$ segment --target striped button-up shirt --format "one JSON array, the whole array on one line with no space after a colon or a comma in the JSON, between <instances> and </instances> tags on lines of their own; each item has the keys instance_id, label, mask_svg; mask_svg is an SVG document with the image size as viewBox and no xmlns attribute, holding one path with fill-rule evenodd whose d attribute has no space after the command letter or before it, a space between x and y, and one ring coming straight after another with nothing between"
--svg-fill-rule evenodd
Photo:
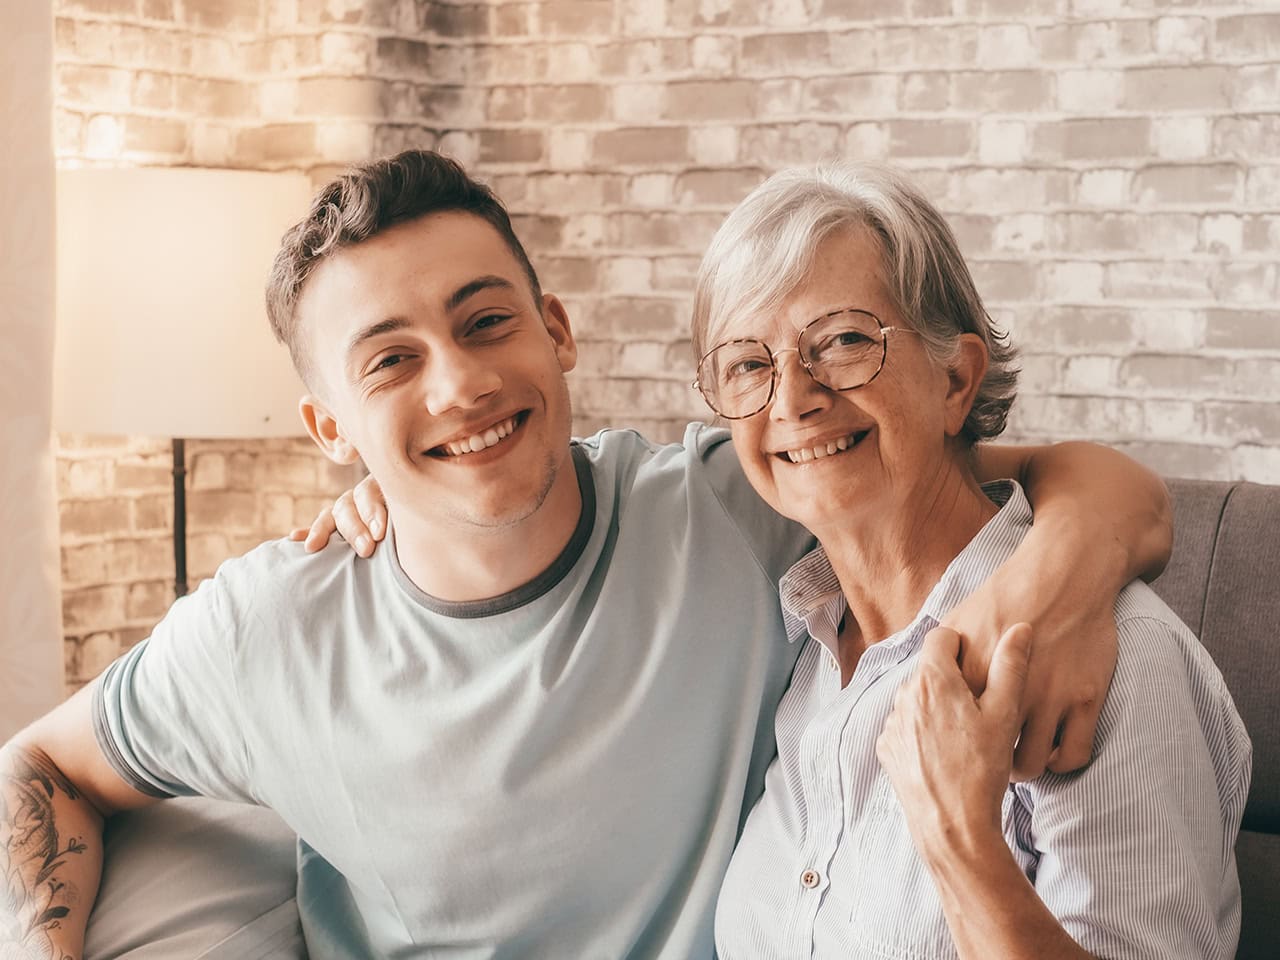
<instances>
[{"instance_id":1,"label":"striped button-up shirt","mask_svg":"<svg viewBox=\"0 0 1280 960\"><path fill-rule=\"evenodd\" d=\"M901 684L913 673L925 634L1011 555L1030 527L1032 512L1018 485L1006 480L983 488L1002 508L949 566L910 626L864 652L848 685L842 688L836 657L838 628L846 609L835 574L821 547L800 560L781 580L781 593L791 641L806 643L775 719L779 754L767 773L766 791L750 815L723 886L716 917L717 951L722 958L944 958L956 955L932 877L914 848L902 809L876 757L875 743ZM1002 809L1005 837L1017 862L1066 931L1089 953L1112 958L1227 958L1233 956L1240 926L1240 894L1233 849L1248 791L1251 755L1248 737L1218 670L1186 626L1142 583L1133 583L1117 600L1118 665L1099 723L1093 762L1082 771L1009 786Z\"/></svg>"}]
</instances>

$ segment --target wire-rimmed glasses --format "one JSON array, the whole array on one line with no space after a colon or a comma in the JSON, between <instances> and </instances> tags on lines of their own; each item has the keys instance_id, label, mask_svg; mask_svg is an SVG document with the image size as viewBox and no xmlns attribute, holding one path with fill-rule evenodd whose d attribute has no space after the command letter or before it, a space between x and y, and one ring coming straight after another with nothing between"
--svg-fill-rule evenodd
<instances>
[{"instance_id":1,"label":"wire-rimmed glasses","mask_svg":"<svg viewBox=\"0 0 1280 960\"><path fill-rule=\"evenodd\" d=\"M745 419L765 409L773 399L779 374L778 357L794 350L806 372L820 385L836 391L849 391L873 381L883 368L887 353L887 334L904 328L882 326L874 314L855 308L844 308L821 316L806 325L798 334L795 347L774 352L762 341L752 338L734 339L721 343L706 353L698 362L697 377L692 386L700 392L713 411L727 419Z\"/></svg>"}]
</instances>

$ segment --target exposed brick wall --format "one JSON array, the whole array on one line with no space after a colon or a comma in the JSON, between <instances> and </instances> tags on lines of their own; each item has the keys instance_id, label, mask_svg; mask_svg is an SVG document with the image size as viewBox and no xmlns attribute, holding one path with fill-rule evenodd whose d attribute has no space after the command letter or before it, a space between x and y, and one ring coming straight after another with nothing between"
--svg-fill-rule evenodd
<instances>
[{"instance_id":1,"label":"exposed brick wall","mask_svg":"<svg viewBox=\"0 0 1280 960\"><path fill-rule=\"evenodd\" d=\"M1009 436L1025 440L1089 437L1109 442L1172 474L1280 481L1280 96L1280 3L1229 4L1104 0L550 0L541 3L372 0L61 0L57 25L57 150L62 163L160 163L303 169L320 179L342 164L413 145L441 148L488 176L511 206L545 284L568 302L583 350L572 384L580 431L622 421L666 440L704 410L688 386L692 373L685 329L696 262L724 213L773 169L838 156L886 158L910 168L954 224L993 313L1010 326L1024 354L1024 377ZM144 632L163 609L168 547L168 446L161 441L64 438L61 460L69 676L82 680ZM350 475L328 469L303 442L190 444L193 574L304 517Z\"/></svg>"}]
</instances>

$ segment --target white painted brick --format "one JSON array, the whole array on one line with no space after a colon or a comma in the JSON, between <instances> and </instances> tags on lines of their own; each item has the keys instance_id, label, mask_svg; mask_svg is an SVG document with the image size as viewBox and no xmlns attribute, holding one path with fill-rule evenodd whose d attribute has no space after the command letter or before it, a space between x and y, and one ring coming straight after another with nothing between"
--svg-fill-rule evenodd
<instances>
[{"instance_id":1,"label":"white painted brick","mask_svg":"<svg viewBox=\"0 0 1280 960\"><path fill-rule=\"evenodd\" d=\"M235 132L229 125L196 120L191 126L191 148L192 162L199 166L218 167L226 166L234 155Z\"/></svg>"},{"instance_id":2,"label":"white painted brick","mask_svg":"<svg viewBox=\"0 0 1280 960\"><path fill-rule=\"evenodd\" d=\"M299 107L299 92L297 80L291 79L281 79L279 80L266 80L260 83L258 89L258 99L260 115L265 119L291 119L297 114Z\"/></svg>"},{"instance_id":3,"label":"white painted brick","mask_svg":"<svg viewBox=\"0 0 1280 960\"><path fill-rule=\"evenodd\" d=\"M631 203L642 206L666 206L674 203L674 190L675 176L665 173L655 173L651 174L639 174L630 178L628 189L628 198Z\"/></svg>"},{"instance_id":4,"label":"white painted brick","mask_svg":"<svg viewBox=\"0 0 1280 960\"><path fill-rule=\"evenodd\" d=\"M592 138L589 132L578 130L552 129L548 135L548 156L551 166L556 169L571 170L582 170L589 165L592 149Z\"/></svg>"},{"instance_id":5,"label":"white painted brick","mask_svg":"<svg viewBox=\"0 0 1280 960\"><path fill-rule=\"evenodd\" d=\"M979 158L983 163L998 164L1018 164L1024 162L1027 156L1028 148L1027 126L1023 122L985 118L980 121L978 132Z\"/></svg>"},{"instance_id":6,"label":"white painted brick","mask_svg":"<svg viewBox=\"0 0 1280 960\"><path fill-rule=\"evenodd\" d=\"M1062 383L1064 389L1072 392L1105 393L1111 390L1115 384L1117 367L1119 362L1116 357L1104 356L1077 356L1066 359L1063 372Z\"/></svg>"},{"instance_id":7,"label":"white painted brick","mask_svg":"<svg viewBox=\"0 0 1280 960\"><path fill-rule=\"evenodd\" d=\"M1035 63L1038 57L1038 53L1032 40L1031 31L1027 26L1019 24L1003 24L994 26L980 27L978 34L978 61L986 68L1020 66Z\"/></svg>"},{"instance_id":8,"label":"white painted brick","mask_svg":"<svg viewBox=\"0 0 1280 960\"><path fill-rule=\"evenodd\" d=\"M1212 126L1209 117L1194 116L1156 117L1152 123L1152 141L1156 156L1165 159L1179 160L1200 158L1208 156L1211 148Z\"/></svg>"},{"instance_id":9,"label":"white painted brick","mask_svg":"<svg viewBox=\"0 0 1280 960\"><path fill-rule=\"evenodd\" d=\"M1122 72L1117 70L1086 69L1061 71L1056 80L1058 105L1062 110L1093 115L1116 108L1123 93Z\"/></svg>"},{"instance_id":10,"label":"white painted brick","mask_svg":"<svg viewBox=\"0 0 1280 960\"><path fill-rule=\"evenodd\" d=\"M1068 261L1045 264L1045 294L1051 301L1070 303L1095 302L1103 298L1104 269L1101 264L1086 262Z\"/></svg>"},{"instance_id":11,"label":"white painted brick","mask_svg":"<svg viewBox=\"0 0 1280 960\"><path fill-rule=\"evenodd\" d=\"M1196 60L1204 55L1207 47L1210 29L1210 21L1202 17L1160 17L1154 23L1154 45L1157 53L1187 60Z\"/></svg>"},{"instance_id":12,"label":"white painted brick","mask_svg":"<svg viewBox=\"0 0 1280 960\"><path fill-rule=\"evenodd\" d=\"M79 649L79 673L82 678L89 679L97 676L121 654L120 646L114 635L108 632L98 632L86 637L81 643Z\"/></svg>"},{"instance_id":13,"label":"white painted brick","mask_svg":"<svg viewBox=\"0 0 1280 960\"><path fill-rule=\"evenodd\" d=\"M320 154L333 161L356 163L372 155L374 138L372 124L329 120L316 124L316 144Z\"/></svg>"},{"instance_id":14,"label":"white painted brick","mask_svg":"<svg viewBox=\"0 0 1280 960\"><path fill-rule=\"evenodd\" d=\"M785 27L790 26L804 26L810 23L813 15L809 7L812 5L804 0L768 0L766 22L773 26Z\"/></svg>"},{"instance_id":15,"label":"white painted brick","mask_svg":"<svg viewBox=\"0 0 1280 960\"><path fill-rule=\"evenodd\" d=\"M662 115L666 101L667 90L665 84L655 83L623 83L615 86L612 90L612 111L615 119L622 122L649 122Z\"/></svg>"},{"instance_id":16,"label":"white painted brick","mask_svg":"<svg viewBox=\"0 0 1280 960\"><path fill-rule=\"evenodd\" d=\"M787 117L800 112L804 88L802 80L793 78L766 79L759 84L757 95L761 118Z\"/></svg>"},{"instance_id":17,"label":"white painted brick","mask_svg":"<svg viewBox=\"0 0 1280 960\"><path fill-rule=\"evenodd\" d=\"M449 131L441 136L438 148L440 152L452 157L457 160L465 166L474 166L479 160L479 145L478 138L472 133L468 131Z\"/></svg>"},{"instance_id":18,"label":"white painted brick","mask_svg":"<svg viewBox=\"0 0 1280 960\"><path fill-rule=\"evenodd\" d=\"M602 280L606 289L623 294L647 294L652 292L652 261L646 258L636 257L616 257L602 261Z\"/></svg>"},{"instance_id":19,"label":"white painted brick","mask_svg":"<svg viewBox=\"0 0 1280 960\"><path fill-rule=\"evenodd\" d=\"M1233 449L1231 453L1232 475L1233 479L1242 479L1260 483L1280 484L1280 447L1242 444Z\"/></svg>"},{"instance_id":20,"label":"white painted brick","mask_svg":"<svg viewBox=\"0 0 1280 960\"><path fill-rule=\"evenodd\" d=\"M627 0L622 6L622 23L624 32L630 35L649 35L661 32L667 25L666 4L652 2L652 0Z\"/></svg>"},{"instance_id":21,"label":"white painted brick","mask_svg":"<svg viewBox=\"0 0 1280 960\"><path fill-rule=\"evenodd\" d=\"M365 35L342 32L328 32L319 37L319 53L322 64L329 70L344 74L360 74L368 70L371 60L371 38Z\"/></svg>"},{"instance_id":22,"label":"white painted brick","mask_svg":"<svg viewBox=\"0 0 1280 960\"><path fill-rule=\"evenodd\" d=\"M890 155L890 136L884 123L854 123L846 132L843 155L854 160L883 160Z\"/></svg>"},{"instance_id":23,"label":"white painted brick","mask_svg":"<svg viewBox=\"0 0 1280 960\"><path fill-rule=\"evenodd\" d=\"M117 117L105 115L98 115L90 118L85 128L85 152L87 157L97 159L110 159L118 157L123 150L124 136L123 129Z\"/></svg>"},{"instance_id":24,"label":"white painted brick","mask_svg":"<svg viewBox=\"0 0 1280 960\"><path fill-rule=\"evenodd\" d=\"M1196 311L1168 308L1136 310L1133 315L1134 347L1140 347L1153 352L1182 353L1196 350L1203 346L1205 323L1203 315Z\"/></svg>"},{"instance_id":25,"label":"white painted brick","mask_svg":"<svg viewBox=\"0 0 1280 960\"><path fill-rule=\"evenodd\" d=\"M738 131L736 127L728 126L695 127L690 133L690 151L693 159L697 164L718 165L730 165L738 158Z\"/></svg>"},{"instance_id":26,"label":"white painted brick","mask_svg":"<svg viewBox=\"0 0 1280 960\"><path fill-rule=\"evenodd\" d=\"M734 42L732 37L709 35L700 35L693 38L690 50L691 65L700 75L719 76L728 76L734 68Z\"/></svg>"},{"instance_id":27,"label":"white painted brick","mask_svg":"<svg viewBox=\"0 0 1280 960\"><path fill-rule=\"evenodd\" d=\"M1044 243L1046 224L1046 218L1041 214L1018 214L1003 217L997 222L994 238L994 245L998 250L1025 252L1041 249Z\"/></svg>"},{"instance_id":28,"label":"white painted brick","mask_svg":"<svg viewBox=\"0 0 1280 960\"><path fill-rule=\"evenodd\" d=\"M1199 403L1185 400L1159 399L1149 399L1142 402L1144 419L1140 429L1143 436L1159 439L1179 440L1202 435L1204 428Z\"/></svg>"},{"instance_id":29,"label":"white painted brick","mask_svg":"<svg viewBox=\"0 0 1280 960\"><path fill-rule=\"evenodd\" d=\"M1200 245L1209 252L1221 254L1226 253L1239 253L1243 246L1243 219L1233 213L1205 216L1200 225Z\"/></svg>"},{"instance_id":30,"label":"white painted brick","mask_svg":"<svg viewBox=\"0 0 1280 960\"><path fill-rule=\"evenodd\" d=\"M1093 169L1081 174L1077 184L1077 198L1080 203L1090 206L1113 207L1125 204L1128 198L1130 175L1129 171L1117 169Z\"/></svg>"}]
</instances>

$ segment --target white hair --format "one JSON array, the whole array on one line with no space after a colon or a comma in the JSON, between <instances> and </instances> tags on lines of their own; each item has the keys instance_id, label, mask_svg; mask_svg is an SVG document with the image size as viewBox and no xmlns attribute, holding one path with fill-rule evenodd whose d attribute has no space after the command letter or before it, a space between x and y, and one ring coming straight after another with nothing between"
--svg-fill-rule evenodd
<instances>
[{"instance_id":1,"label":"white hair","mask_svg":"<svg viewBox=\"0 0 1280 960\"><path fill-rule=\"evenodd\" d=\"M692 336L696 358L725 336L731 320L773 313L808 276L820 245L837 230L868 228L881 250L881 277L902 318L919 336L932 357L943 364L953 359L960 334L978 334L989 351L989 366L964 427L964 437L970 444L996 436L1003 431L1016 390L1015 353L1005 332L994 324L982 303L953 234L940 213L907 179L889 168L869 163L843 162L815 167L784 170L761 184L732 211L717 232L699 268L694 297Z\"/></svg>"}]
</instances>

